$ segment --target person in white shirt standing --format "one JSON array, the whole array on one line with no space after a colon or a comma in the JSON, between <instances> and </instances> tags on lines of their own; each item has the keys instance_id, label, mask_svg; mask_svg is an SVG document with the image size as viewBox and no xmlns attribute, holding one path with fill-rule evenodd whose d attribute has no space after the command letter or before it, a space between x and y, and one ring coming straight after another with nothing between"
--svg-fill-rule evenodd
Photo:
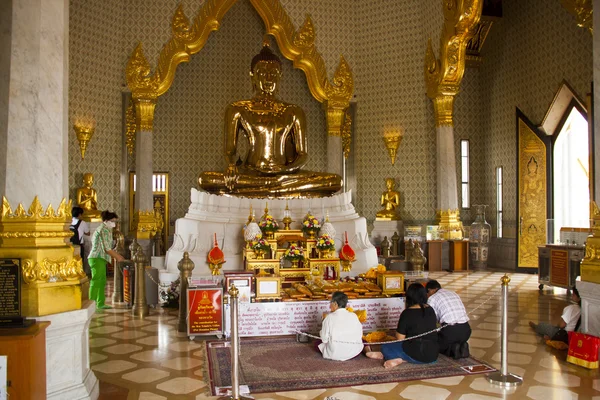
<instances>
[{"instance_id":1,"label":"person in white shirt standing","mask_svg":"<svg viewBox=\"0 0 600 400\"><path fill-rule=\"evenodd\" d=\"M471 329L469 323L469 318L463 303L459 296L454 292L441 288L441 285L435 280L429 280L426 285L428 300L428 304L434 309L438 322L445 327L438 332L439 352L455 359L470 357L469 347L467 342L471 334Z\"/></svg>"},{"instance_id":2,"label":"person in white shirt standing","mask_svg":"<svg viewBox=\"0 0 600 400\"><path fill-rule=\"evenodd\" d=\"M84 259L84 235L90 236L90 231L87 222L80 219L84 211L81 207L76 206L72 208L72 221L69 229L75 233L71 239L72 243L80 246L81 254L82 259Z\"/></svg>"},{"instance_id":3,"label":"person in white shirt standing","mask_svg":"<svg viewBox=\"0 0 600 400\"><path fill-rule=\"evenodd\" d=\"M322 343L317 346L325 359L340 361L344 361L353 358L361 353L363 349L362 338L362 325L354 312L346 310L348 299L347 295L342 292L335 292L332 296L330 304L331 313L328 314L323 321L320 336Z\"/></svg>"},{"instance_id":4,"label":"person in white shirt standing","mask_svg":"<svg viewBox=\"0 0 600 400\"><path fill-rule=\"evenodd\" d=\"M571 299L575 304L568 305L563 310L560 321L556 325L544 322L541 322L537 324L531 321L529 323L530 327L535 330L538 335L543 336L545 340L556 340L552 338L561 330L563 330L567 332L576 330L581 313L581 300L577 289L573 287Z\"/></svg>"}]
</instances>

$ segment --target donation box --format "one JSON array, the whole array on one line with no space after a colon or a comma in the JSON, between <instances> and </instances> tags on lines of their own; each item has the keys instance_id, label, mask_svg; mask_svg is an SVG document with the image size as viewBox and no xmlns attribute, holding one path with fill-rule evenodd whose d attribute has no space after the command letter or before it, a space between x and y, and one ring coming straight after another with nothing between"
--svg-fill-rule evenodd
<instances>
[{"instance_id":1,"label":"donation box","mask_svg":"<svg viewBox=\"0 0 600 400\"><path fill-rule=\"evenodd\" d=\"M187 293L188 316L187 321L187 334L192 340L195 336L206 335L216 335L220 337L223 333L223 289L219 287L189 287Z\"/></svg>"}]
</instances>

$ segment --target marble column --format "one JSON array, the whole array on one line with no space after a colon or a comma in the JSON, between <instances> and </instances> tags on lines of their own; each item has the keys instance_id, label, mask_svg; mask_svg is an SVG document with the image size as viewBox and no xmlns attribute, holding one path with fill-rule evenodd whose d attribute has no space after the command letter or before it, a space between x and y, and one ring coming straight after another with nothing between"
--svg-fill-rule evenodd
<instances>
[{"instance_id":1,"label":"marble column","mask_svg":"<svg viewBox=\"0 0 600 400\"><path fill-rule=\"evenodd\" d=\"M0 19L2 28L0 39L1 64L0 73L0 194L5 195L11 204L21 203L28 206L37 194L44 207L50 202L55 208L68 194L68 34L68 0L9 0L0 2Z\"/></svg>"},{"instance_id":2,"label":"marble column","mask_svg":"<svg viewBox=\"0 0 600 400\"><path fill-rule=\"evenodd\" d=\"M153 164L152 154L153 148L152 135L152 131L138 131L136 137L136 179L135 210L150 211L154 209L152 186Z\"/></svg>"},{"instance_id":3,"label":"marble column","mask_svg":"<svg viewBox=\"0 0 600 400\"><path fill-rule=\"evenodd\" d=\"M458 209L458 199L456 169L456 164L453 127L443 125L436 127L437 146L437 157L436 161L437 177L437 210L453 210Z\"/></svg>"}]
</instances>

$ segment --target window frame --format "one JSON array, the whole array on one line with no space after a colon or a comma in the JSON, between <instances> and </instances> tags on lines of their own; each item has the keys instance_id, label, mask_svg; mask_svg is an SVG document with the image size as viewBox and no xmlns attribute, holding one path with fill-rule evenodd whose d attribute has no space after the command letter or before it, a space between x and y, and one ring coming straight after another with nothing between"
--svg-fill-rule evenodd
<instances>
[{"instance_id":1,"label":"window frame","mask_svg":"<svg viewBox=\"0 0 600 400\"><path fill-rule=\"evenodd\" d=\"M461 139L460 141L461 179L461 209L470 209L471 204L470 201L470 140L466 139ZM466 168L466 180L464 172ZM463 145L466 145L466 152L465 150ZM465 194L465 189L466 191L466 197Z\"/></svg>"}]
</instances>

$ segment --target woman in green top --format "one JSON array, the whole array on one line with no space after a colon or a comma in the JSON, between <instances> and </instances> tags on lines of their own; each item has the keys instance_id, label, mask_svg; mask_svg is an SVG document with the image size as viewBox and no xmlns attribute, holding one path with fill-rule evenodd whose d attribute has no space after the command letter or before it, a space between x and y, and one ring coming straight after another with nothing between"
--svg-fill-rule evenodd
<instances>
[{"instance_id":1,"label":"woman in green top","mask_svg":"<svg viewBox=\"0 0 600 400\"><path fill-rule=\"evenodd\" d=\"M101 216L103 223L93 232L91 250L88 256L88 260L92 274L89 292L89 299L96 301L96 309L108 309L112 307L105 305L106 264L111 261L111 257L117 260L117 262L124 261L125 258L112 249L113 241L112 231L116 224L117 214L107 210L102 212Z\"/></svg>"}]
</instances>

